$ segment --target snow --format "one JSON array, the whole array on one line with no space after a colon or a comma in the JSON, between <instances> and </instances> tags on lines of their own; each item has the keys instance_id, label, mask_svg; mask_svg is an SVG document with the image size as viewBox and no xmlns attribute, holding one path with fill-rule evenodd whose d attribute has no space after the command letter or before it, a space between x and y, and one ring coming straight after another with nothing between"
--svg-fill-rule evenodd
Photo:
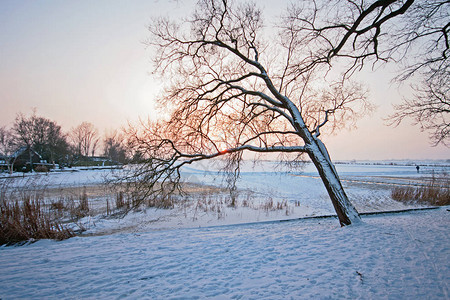
<instances>
[{"instance_id":1,"label":"snow","mask_svg":"<svg viewBox=\"0 0 450 300\"><path fill-rule=\"evenodd\" d=\"M78 237L60 242L44 240L25 246L0 248L0 299L22 298L47 299L75 298L106 299L120 298L129 299L384 299L448 299L448 282L450 282L449 247L450 222L448 208L441 208L436 210L363 217L363 224L341 228L335 218L213 227L115 234L103 236Z\"/></svg>"},{"instance_id":2,"label":"snow","mask_svg":"<svg viewBox=\"0 0 450 300\"><path fill-rule=\"evenodd\" d=\"M363 216L361 224L341 228L336 218L298 219L305 217L334 214L330 200L312 164L305 164L302 170L288 170L274 162L267 161L259 164L243 163L241 177L237 184L241 201L247 197L252 201L254 207L240 205L236 208L223 205L220 212L198 209L194 206L179 207L173 210L149 209L131 213L123 218L112 218L101 215L86 217L79 222L89 229L83 235L60 242L44 240L18 247L0 247L0 299L49 299L72 298L109 299L114 298L137 299L367 299L449 299L448 286L450 270L448 237L450 233L449 207L405 213ZM418 207L397 202L390 198L390 188L397 185L418 185L432 177L449 171L449 165L443 164L422 166L419 174L414 165L346 163L335 165L350 199L360 212L396 210ZM48 187L93 185L101 183L112 174L107 170L74 171L12 179L7 186L12 188L30 186L30 180ZM224 187L224 181L216 176L221 161L212 161L187 167L182 172L186 181ZM288 209L275 210L259 208L269 199L289 203ZM217 204L224 195L214 195ZM106 199L90 199L99 203Z\"/></svg>"},{"instance_id":3,"label":"snow","mask_svg":"<svg viewBox=\"0 0 450 300\"><path fill-rule=\"evenodd\" d=\"M266 161L255 165L250 162L245 162L242 166L240 176L237 187L239 191L238 208L217 204L221 199L230 198L226 192L217 196L207 196L206 200L212 199L216 206L220 208L220 213L214 213L210 207L206 209L199 209L195 206L187 207L180 207L173 210L167 210L149 209L128 215L123 218L105 218L101 215L83 218L79 223L89 230L85 233L92 234L103 234L120 231L141 231L237 224L266 221L291 219L334 214L334 210L325 188L312 164L305 164L301 170L289 170L276 162ZM400 210L421 206L401 203L391 199L391 189L393 185L414 183L414 180L423 181L424 176L429 176L433 170L437 173L443 171L441 166L430 168L418 174L414 166L371 165L367 166L349 164L336 166L341 178L347 194L359 212L370 212ZM183 174L185 181L193 183L204 184L221 187L226 186L225 179L217 174L221 164L220 160L195 164L184 169ZM271 209L255 209L255 207L264 207L269 200L275 203L288 203L288 208L279 210ZM87 177L105 177L106 173L97 170L89 172ZM241 204L247 199L254 204L253 207L246 207ZM77 178L81 177L79 173L74 173ZM294 203L300 203L299 207Z\"/></svg>"},{"instance_id":4,"label":"snow","mask_svg":"<svg viewBox=\"0 0 450 300\"><path fill-rule=\"evenodd\" d=\"M33 185L34 186L41 185L47 188L56 187L64 187L81 186L101 184L104 183L107 178L111 178L111 175L121 171L109 168L78 168L74 167L63 171L58 170L47 173L13 173L13 177L5 173L0 174L0 180L7 181L9 187L21 187Z\"/></svg>"},{"instance_id":5,"label":"snow","mask_svg":"<svg viewBox=\"0 0 450 300\"><path fill-rule=\"evenodd\" d=\"M255 164L249 161L242 163L240 177L237 186L239 192L237 209L221 203L230 196L227 192L212 196L206 195L205 200L212 200L213 204L205 208L199 208L195 205L188 207L184 206L171 210L148 209L130 214L122 218L105 218L104 214L86 217L73 225L76 230L80 224L87 229L87 234L108 234L112 232L159 230L248 223L265 221L291 219L334 214L334 209L326 191L312 163L306 163L301 168L292 170L274 161L263 161ZM391 200L391 190L393 186L423 183L426 178L449 171L450 167L446 163L431 164L422 167L418 174L414 165L380 164L367 164L348 163L335 165L346 192L353 204L359 212L389 211L420 207L419 205L406 204ZM10 188L43 186L47 188L72 187L79 187L100 184L112 176L120 174L121 170L96 169L84 170L73 168L72 171L58 172L15 178L7 184ZM226 186L224 178L220 176L219 170L223 163L220 159L201 162L185 167L183 171L184 180L191 183L203 184L220 187ZM90 206L98 211L102 208L106 211L106 197L90 198ZM274 204L287 203L287 209L264 209L271 200ZM252 207L244 206L243 201L254 203ZM115 199L109 199L111 204Z\"/></svg>"}]
</instances>

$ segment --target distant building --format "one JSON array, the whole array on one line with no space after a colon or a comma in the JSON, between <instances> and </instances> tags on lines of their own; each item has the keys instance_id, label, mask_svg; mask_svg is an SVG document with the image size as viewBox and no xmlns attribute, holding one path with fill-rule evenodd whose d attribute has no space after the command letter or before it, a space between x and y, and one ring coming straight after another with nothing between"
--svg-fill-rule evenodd
<instances>
[{"instance_id":1,"label":"distant building","mask_svg":"<svg viewBox=\"0 0 450 300\"><path fill-rule=\"evenodd\" d=\"M111 162L111 159L107 157L103 156L90 156L89 159L91 159L92 161L99 162L103 162L101 163L107 162Z\"/></svg>"},{"instance_id":2,"label":"distant building","mask_svg":"<svg viewBox=\"0 0 450 300\"><path fill-rule=\"evenodd\" d=\"M8 170L8 166L9 158L10 157L6 156L0 154L0 170Z\"/></svg>"},{"instance_id":3,"label":"distant building","mask_svg":"<svg viewBox=\"0 0 450 300\"><path fill-rule=\"evenodd\" d=\"M8 170L8 165L12 165L14 171L28 172L32 170L30 169L37 170L48 170L54 167L52 164L47 163L47 161L42 159L42 156L34 150L27 146L23 146L14 152L11 156L7 156L1 155L0 158L0 169ZM32 167L30 164L30 155L31 157Z\"/></svg>"}]
</instances>

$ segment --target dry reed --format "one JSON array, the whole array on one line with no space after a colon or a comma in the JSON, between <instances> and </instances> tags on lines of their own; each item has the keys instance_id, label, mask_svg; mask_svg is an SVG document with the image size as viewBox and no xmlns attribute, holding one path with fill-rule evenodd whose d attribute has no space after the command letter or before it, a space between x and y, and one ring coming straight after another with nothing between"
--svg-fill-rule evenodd
<instances>
[{"instance_id":1,"label":"dry reed","mask_svg":"<svg viewBox=\"0 0 450 300\"><path fill-rule=\"evenodd\" d=\"M73 230L64 226L59 222L53 219L52 215L49 210L45 210L42 197L39 193L35 193L25 192L20 194L20 199L10 199L5 191L0 194L0 244L14 244L27 241L41 239L51 239L62 240L76 235Z\"/></svg>"}]
</instances>

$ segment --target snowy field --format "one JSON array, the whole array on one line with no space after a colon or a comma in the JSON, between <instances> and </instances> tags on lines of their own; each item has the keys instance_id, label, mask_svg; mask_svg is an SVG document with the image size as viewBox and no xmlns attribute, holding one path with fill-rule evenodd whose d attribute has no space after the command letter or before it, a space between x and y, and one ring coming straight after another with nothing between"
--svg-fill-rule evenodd
<instances>
[{"instance_id":1,"label":"snowy field","mask_svg":"<svg viewBox=\"0 0 450 300\"><path fill-rule=\"evenodd\" d=\"M102 192L98 195L89 196L91 214L72 225L73 229L87 229L85 234L100 235L126 231L133 232L226 225L330 215L335 213L326 191L313 165L307 163L296 169L291 169L272 161L264 161L259 163L247 162L241 166L240 178L237 183L237 205L233 207L229 205L230 194L226 191L209 193L196 194L184 205L180 205L170 210L149 208L131 213L121 218L106 217L106 201L114 202L115 195ZM443 184L447 184L450 172L450 164L444 161L416 162L381 162L338 163L336 166L348 196L359 212L376 212L401 210L422 207L416 204L396 202L391 197L391 190L397 186L418 186L429 183L433 178L447 177ZM121 169L74 169L46 174L28 174L10 179L5 175L0 182L7 182L6 186L12 189L43 187L57 195L65 189L80 187L78 194L72 191L74 197L80 197L82 187L99 187L108 179L121 174ZM226 178L218 171L223 161L217 160L187 166L183 171L183 177L185 182L216 189L226 187ZM421 164L420 173L417 172L415 163Z\"/></svg>"},{"instance_id":2,"label":"snowy field","mask_svg":"<svg viewBox=\"0 0 450 300\"><path fill-rule=\"evenodd\" d=\"M131 213L123 218L107 218L102 214L86 217L80 221L88 230L80 236L60 242L44 240L21 247L0 247L0 299L201 299L205 298L220 299L449 299L447 284L450 280L449 207L407 213L364 216L362 224L341 228L336 218L306 219L278 222L306 217L330 215L334 212L325 190L312 165L307 163L301 170L289 170L272 162L265 162L255 165L248 163L244 164L238 184L240 206L235 207L221 206L221 210L201 210L194 206L165 210L149 209ZM360 212L376 212L417 208L413 203L407 205L391 200L391 187L402 185L419 185L450 172L449 163L421 162L420 174L412 163L372 164L354 163L336 164L337 169L350 198ZM8 187L13 189L27 186L32 181L50 188L93 186L101 184L112 174L109 170L81 170L74 172L53 173L8 180ZM219 162L189 166L182 175L187 182L219 187L224 186L224 179L216 174ZM287 204L281 209L264 208L269 198L271 202ZM216 200L228 195L208 195ZM100 197L89 200L100 203L105 200ZM251 201L254 205L243 205L243 201Z\"/></svg>"},{"instance_id":3,"label":"snowy field","mask_svg":"<svg viewBox=\"0 0 450 300\"><path fill-rule=\"evenodd\" d=\"M125 233L104 236L78 237L60 242L44 240L23 247L0 247L0 298L5 299L449 299L450 266L449 261L450 212L445 208L429 211L363 217L363 224L340 229L336 219L320 219L202 228Z\"/></svg>"}]
</instances>

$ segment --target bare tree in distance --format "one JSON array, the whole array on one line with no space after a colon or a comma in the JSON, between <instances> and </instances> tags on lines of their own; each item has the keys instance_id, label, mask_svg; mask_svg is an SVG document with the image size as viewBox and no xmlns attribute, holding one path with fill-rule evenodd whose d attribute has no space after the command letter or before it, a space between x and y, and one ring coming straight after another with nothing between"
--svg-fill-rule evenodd
<instances>
[{"instance_id":1,"label":"bare tree in distance","mask_svg":"<svg viewBox=\"0 0 450 300\"><path fill-rule=\"evenodd\" d=\"M123 134L119 133L116 131L111 131L113 132L106 133L103 142L104 152L104 156L110 158L113 162L118 163L125 163L127 160L127 148L124 142L124 138Z\"/></svg>"},{"instance_id":2,"label":"bare tree in distance","mask_svg":"<svg viewBox=\"0 0 450 300\"><path fill-rule=\"evenodd\" d=\"M70 134L71 139L76 149L77 149L78 155L88 157L91 153L93 157L99 142L98 132L92 123L87 122L83 122L75 128L73 128Z\"/></svg>"},{"instance_id":3,"label":"bare tree in distance","mask_svg":"<svg viewBox=\"0 0 450 300\"><path fill-rule=\"evenodd\" d=\"M13 131L15 135L15 142L16 146L24 146L37 152L46 160L55 164L55 160L61 160L68 152L68 144L66 138L66 134L62 132L61 126L55 122L47 118L36 115L36 110L34 109L32 115L28 116L21 113L17 114L16 118L13 125ZM30 155L30 162L31 170L33 165L32 160L32 151L29 151Z\"/></svg>"},{"instance_id":4,"label":"bare tree in distance","mask_svg":"<svg viewBox=\"0 0 450 300\"><path fill-rule=\"evenodd\" d=\"M56 122L46 118L38 116L34 118L34 130L35 140L33 146L34 150L38 152L44 159L51 163L55 166L55 161L60 159L68 153L68 149L67 136L62 130L61 126L56 123Z\"/></svg>"},{"instance_id":5,"label":"bare tree in distance","mask_svg":"<svg viewBox=\"0 0 450 300\"><path fill-rule=\"evenodd\" d=\"M168 82L158 104L171 114L166 120L128 128L128 144L145 158L145 163L137 167L133 177L146 188L142 197L158 195L164 197L179 187L182 166L198 161L224 156L228 163L228 170L238 175L243 152L292 154L296 155L307 154L316 167L332 202L342 226L359 221L359 214L347 197L327 150L320 137L323 132L330 132L343 127L370 111L371 107L366 100L366 88L350 78L368 62L386 62L408 50L409 41L402 41L397 38L403 28L393 21L414 8L412 0L402 1L388 0L370 1L302 1L288 8L277 26L278 33L266 30L260 10L253 4L214 0L200 0L191 18L178 23L165 18L157 18L149 27L151 34L148 44L157 50L154 60L157 72Z\"/></svg>"},{"instance_id":6,"label":"bare tree in distance","mask_svg":"<svg viewBox=\"0 0 450 300\"><path fill-rule=\"evenodd\" d=\"M30 117L26 117L24 114L20 113L16 115L15 121L13 125L13 129L16 136L17 144L25 146L30 149L35 145L39 138L35 131L39 127L37 123L43 123L37 120L39 118L36 114L36 109L33 109L33 113ZM32 151L29 151L30 155L29 156L29 160L31 171L33 173L33 168Z\"/></svg>"},{"instance_id":7,"label":"bare tree in distance","mask_svg":"<svg viewBox=\"0 0 450 300\"><path fill-rule=\"evenodd\" d=\"M0 127L0 154L5 156L5 161L9 173L12 174L14 166L15 160L16 159L10 157L14 152L16 146L15 145L14 135L11 130L7 129L6 126L2 126L4 127Z\"/></svg>"},{"instance_id":8,"label":"bare tree in distance","mask_svg":"<svg viewBox=\"0 0 450 300\"><path fill-rule=\"evenodd\" d=\"M91 156L94 157L95 155L95 153L98 147L100 139L98 138L94 140L92 144L91 151Z\"/></svg>"}]
</instances>

